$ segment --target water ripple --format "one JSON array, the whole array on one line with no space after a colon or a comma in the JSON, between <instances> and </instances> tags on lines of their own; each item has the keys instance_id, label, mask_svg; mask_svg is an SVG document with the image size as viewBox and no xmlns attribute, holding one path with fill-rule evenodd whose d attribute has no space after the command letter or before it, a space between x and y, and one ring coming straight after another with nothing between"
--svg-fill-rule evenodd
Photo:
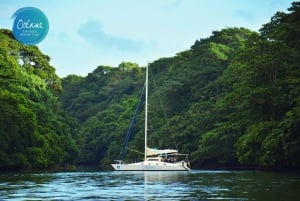
<instances>
[{"instance_id":1,"label":"water ripple","mask_svg":"<svg viewBox=\"0 0 300 201\"><path fill-rule=\"evenodd\" d=\"M214 171L193 171L189 172L68 172L54 173L32 174L0 174L0 200L53 200L57 201L80 200L175 200L300 200L300 193L294 190L300 188L300 176L296 175L254 172Z\"/></svg>"}]
</instances>

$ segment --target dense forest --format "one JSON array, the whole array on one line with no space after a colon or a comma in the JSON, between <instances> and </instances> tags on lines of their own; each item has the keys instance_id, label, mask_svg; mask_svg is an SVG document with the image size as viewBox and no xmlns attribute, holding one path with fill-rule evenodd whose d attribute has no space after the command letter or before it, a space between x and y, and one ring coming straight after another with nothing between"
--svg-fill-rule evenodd
<instances>
[{"instance_id":1,"label":"dense forest","mask_svg":"<svg viewBox=\"0 0 300 201\"><path fill-rule=\"evenodd\" d=\"M0 35L0 168L4 169L8 168L15 169L45 168L73 164L79 151L75 141L75 132L73 132L70 116L60 107L59 98L62 92L61 80L55 73L55 69L49 63L50 57L41 53L36 46L25 46L19 43L14 39L11 31L7 30L1 30Z\"/></svg>"},{"instance_id":2,"label":"dense forest","mask_svg":"<svg viewBox=\"0 0 300 201\"><path fill-rule=\"evenodd\" d=\"M257 32L244 28L228 28L218 31L213 31L210 37L196 41L189 50L180 52L173 57L159 59L149 63L149 146L160 148L174 148L185 153L189 153L192 166L196 168L207 167L259 167L277 169L300 169L300 4L296 2L291 5L287 13L278 12ZM107 167L113 160L118 159L145 81L145 68L131 62L122 62L118 67L100 66L86 76L71 75L60 79L55 73L55 68L49 64L51 58L44 54L35 46L26 46L17 42L10 31L1 29L0 37L0 169L40 169L62 167L78 164ZM140 160L143 156L130 150L143 150L144 134L144 110L140 108L125 160Z\"/></svg>"}]
</instances>

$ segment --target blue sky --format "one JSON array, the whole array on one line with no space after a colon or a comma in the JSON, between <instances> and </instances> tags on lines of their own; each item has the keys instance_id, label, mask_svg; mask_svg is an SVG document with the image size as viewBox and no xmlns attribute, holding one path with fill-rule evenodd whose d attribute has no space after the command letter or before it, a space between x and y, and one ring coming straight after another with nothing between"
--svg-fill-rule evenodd
<instances>
[{"instance_id":1,"label":"blue sky","mask_svg":"<svg viewBox=\"0 0 300 201\"><path fill-rule=\"evenodd\" d=\"M216 1L208 0L84 0L0 0L0 28L12 28L13 21L11 17L15 11L20 8L30 6L39 8L45 13L49 21L49 32L45 39L38 46L42 52L51 57L51 63L56 69L56 73L61 77L71 74L75 74L84 76L91 72L99 65L117 66L123 61L135 62L142 66L162 57L170 57L190 48L196 40L209 37L213 31L229 27L244 27L256 31L260 29L262 24L269 22L271 17L278 11L286 12L291 5L292 0L220 0Z\"/></svg>"}]
</instances>

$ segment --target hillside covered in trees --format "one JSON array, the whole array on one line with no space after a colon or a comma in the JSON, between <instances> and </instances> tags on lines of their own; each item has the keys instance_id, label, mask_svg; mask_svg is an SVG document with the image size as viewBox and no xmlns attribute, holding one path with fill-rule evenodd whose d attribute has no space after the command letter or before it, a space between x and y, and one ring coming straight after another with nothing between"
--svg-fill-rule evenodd
<instances>
[{"instance_id":1,"label":"hillside covered in trees","mask_svg":"<svg viewBox=\"0 0 300 201\"><path fill-rule=\"evenodd\" d=\"M68 125L68 117L61 108L59 103L59 99L62 89L60 78L56 75L54 67L49 65L50 57L41 53L36 46L24 46L17 42L9 30L1 30L0 33L0 169L11 169L46 168L69 164L73 164L78 152L77 146L74 140L74 134L70 123Z\"/></svg>"},{"instance_id":2,"label":"hillside covered in trees","mask_svg":"<svg viewBox=\"0 0 300 201\"><path fill-rule=\"evenodd\" d=\"M300 163L300 28L300 3L293 3L288 13L279 12L274 15L269 23L263 25L259 33L243 28L228 28L218 31L214 31L210 37L196 41L189 49L169 58L161 58L149 64L149 146L160 148L174 148L189 154L193 167L261 167L289 169L300 169ZM59 79L49 62L50 58L42 53L34 46L24 46L15 41L10 31L0 30L0 144L0 168L47 168L72 164L98 165L106 166L118 158L145 80L145 68L130 62L123 62L117 67L99 66L85 77L72 75ZM130 149L143 151L144 114L141 108L129 145ZM140 160L143 156L128 149L125 160Z\"/></svg>"}]
</instances>

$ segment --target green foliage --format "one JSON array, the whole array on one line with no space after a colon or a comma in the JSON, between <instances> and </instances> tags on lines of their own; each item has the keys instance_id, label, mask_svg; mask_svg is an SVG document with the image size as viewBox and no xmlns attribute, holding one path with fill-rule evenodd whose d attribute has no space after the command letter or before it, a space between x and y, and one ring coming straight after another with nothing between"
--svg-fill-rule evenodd
<instances>
[{"instance_id":1,"label":"green foliage","mask_svg":"<svg viewBox=\"0 0 300 201\"><path fill-rule=\"evenodd\" d=\"M123 141L126 135L134 109L138 101L139 95L144 83L144 70L135 64L130 62L123 62L117 68L106 66L99 66L91 73L85 77L81 77L74 75L68 76L62 80L64 90L61 97L61 103L65 110L78 119L82 127L78 132L78 143L80 146L80 155L79 162L85 164L97 164L101 161L106 161L106 163L117 158L122 148Z\"/></svg>"},{"instance_id":2,"label":"green foliage","mask_svg":"<svg viewBox=\"0 0 300 201\"><path fill-rule=\"evenodd\" d=\"M58 96L61 92L62 88L58 77L55 73L55 69L49 65L50 58L40 52L36 46L25 46L15 41L10 31L6 30L0 30L0 75L1 79L0 86L0 140L1 144L0 149L0 169L13 168L19 169L38 168L47 168L76 162L78 150L68 128L72 121L65 121L63 112L59 107Z\"/></svg>"},{"instance_id":3,"label":"green foliage","mask_svg":"<svg viewBox=\"0 0 300 201\"><path fill-rule=\"evenodd\" d=\"M188 50L178 53L175 57L158 59L150 64L149 95L149 130L148 143L150 147L165 148L177 148L181 151L191 153L192 162L196 165L203 166L234 166L238 165L276 167L281 168L298 168L300 164L297 155L299 151L299 136L297 130L299 126L299 89L299 29L297 25L299 21L299 3L293 3L289 14L277 13L268 24L264 25L259 34L244 28L229 28L214 32L209 38L199 40ZM139 91L143 87L144 77L144 70L133 63L129 62L122 62L117 68L100 66L86 77L69 76L62 81L64 89L61 99L62 104L69 113L80 121L82 126L80 130L81 142L80 161L84 163L105 165L118 158L138 97ZM143 111L139 115L129 148L143 152ZM142 157L133 152L128 151L126 157L132 160L138 160Z\"/></svg>"},{"instance_id":4,"label":"green foliage","mask_svg":"<svg viewBox=\"0 0 300 201\"><path fill-rule=\"evenodd\" d=\"M300 150L300 73L299 69L300 53L300 17L300 2L294 2L288 13L278 12L272 17L270 22L264 25L259 33L243 28L228 28L213 32L210 37L196 41L189 49L169 58L161 58L149 64L150 73L149 84L149 127L148 146L160 148L174 148L186 153L191 153L192 164L200 167L211 166L249 166L294 169L300 169ZM43 168L71 163L107 165L119 157L145 78L145 70L133 62L123 62L117 67L99 66L85 77L70 75L60 80L55 73L55 69L49 65L50 57L41 53L36 46L23 46L15 41L10 31L1 29L0 37L0 167ZM144 112L140 109L126 156L126 160L139 160L144 157L131 150L143 152L144 146Z\"/></svg>"}]
</instances>

